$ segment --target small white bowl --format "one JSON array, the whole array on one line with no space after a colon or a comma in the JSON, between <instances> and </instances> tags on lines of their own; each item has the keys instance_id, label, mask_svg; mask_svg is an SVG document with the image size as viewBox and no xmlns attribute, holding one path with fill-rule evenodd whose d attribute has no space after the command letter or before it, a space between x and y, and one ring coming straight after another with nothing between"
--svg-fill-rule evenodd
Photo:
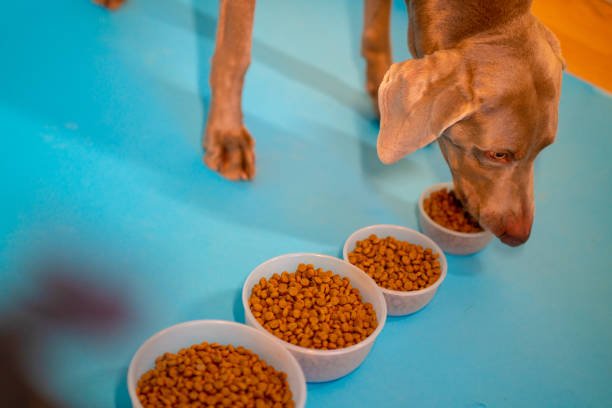
<instances>
[{"instance_id":1,"label":"small white bowl","mask_svg":"<svg viewBox=\"0 0 612 408\"><path fill-rule=\"evenodd\" d=\"M434 184L425 190L421 195L418 202L419 214L419 222L421 229L426 235L430 237L447 253L458 255L466 255L478 252L484 248L491 240L494 236L490 231L484 230L481 232L471 233L457 232L442 226L431 219L424 209L424 200L433 192L445 188L450 192L454 187L452 182Z\"/></svg>"},{"instance_id":2,"label":"small white bowl","mask_svg":"<svg viewBox=\"0 0 612 408\"><path fill-rule=\"evenodd\" d=\"M374 225L357 230L347 238L343 250L343 258L348 262L348 254L353 251L358 241L365 239L373 234L377 235L380 239L390 236L400 240L423 246L425 248L431 248L433 252L439 254L439 260L441 268L441 274L437 281L430 286L423 289L412 291L397 291L381 287L377 285L377 287L383 294L386 301L388 314L391 316L401 316L411 314L417 312L428 304L434 296L438 288L444 280L447 274L447 263L445 255L438 245L428 237L412 229L400 226L380 224L382 225Z\"/></svg>"},{"instance_id":3,"label":"small white bowl","mask_svg":"<svg viewBox=\"0 0 612 408\"><path fill-rule=\"evenodd\" d=\"M296 359L283 347L258 331L243 324L228 321L216 320L196 320L178 324L165 329L157 333L144 342L134 355L129 366L127 379L129 394L134 408L143 408L135 392L138 382L143 373L155 367L155 359L167 352L175 353L183 348L206 341L245 347L255 353L268 364L287 374L287 380L291 389L296 407L304 408L306 399L306 385L304 375Z\"/></svg>"},{"instance_id":4,"label":"small white bowl","mask_svg":"<svg viewBox=\"0 0 612 408\"><path fill-rule=\"evenodd\" d=\"M302 253L284 255L271 259L257 266L247 278L243 287L242 298L246 322L288 349L295 357L301 366L308 382L319 382L330 381L344 376L356 369L366 357L385 323L387 311L384 299L375 282L360 269L340 259L325 255ZM357 344L345 348L332 350L321 350L297 346L278 338L268 331L255 319L249 306L249 300L253 287L263 277L268 278L276 273L280 274L284 271L293 272L297 269L298 265L303 264L312 264L317 268L322 268L349 279L352 286L359 290L363 301L371 303L377 316L378 326L370 336Z\"/></svg>"}]
</instances>

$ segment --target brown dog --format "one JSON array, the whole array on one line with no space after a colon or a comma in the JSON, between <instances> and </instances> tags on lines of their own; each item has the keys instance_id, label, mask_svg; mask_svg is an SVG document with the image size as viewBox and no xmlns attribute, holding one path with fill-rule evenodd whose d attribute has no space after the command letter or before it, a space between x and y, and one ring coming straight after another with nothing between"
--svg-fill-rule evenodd
<instances>
[{"instance_id":1,"label":"brown dog","mask_svg":"<svg viewBox=\"0 0 612 408\"><path fill-rule=\"evenodd\" d=\"M528 240L534 215L533 184L533 162L539 151L554 141L563 65L558 41L530 12L531 0L407 0L409 11L409 48L415 59L392 65L389 35L390 0L365 0L365 11L362 52L367 63L366 88L382 118L377 148L382 163L392 163L437 139L452 173L457 194L471 214L486 228L492 231L507 245L518 245ZM230 180L249 180L255 176L254 140L244 126L241 103L244 76L250 63L251 39L255 0L220 0L220 10L210 79L212 99L204 137L204 163ZM124 0L94 0L109 6L118 6Z\"/></svg>"},{"instance_id":2,"label":"brown dog","mask_svg":"<svg viewBox=\"0 0 612 408\"><path fill-rule=\"evenodd\" d=\"M385 163L391 163L437 139L451 171L456 191L470 213L505 243L514 246L524 243L529 237L534 215L533 182L533 163L538 153L555 140L563 63L558 40L530 12L531 0L424 0L409 2L410 26L410 50L417 59L392 65L385 76L379 90L381 125L377 148L380 159Z\"/></svg>"}]
</instances>

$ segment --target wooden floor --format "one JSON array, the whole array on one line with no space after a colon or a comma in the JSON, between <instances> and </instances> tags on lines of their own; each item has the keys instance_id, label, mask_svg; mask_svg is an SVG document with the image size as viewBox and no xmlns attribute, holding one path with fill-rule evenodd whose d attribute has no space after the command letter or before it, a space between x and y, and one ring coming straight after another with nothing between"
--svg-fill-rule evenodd
<instances>
[{"instance_id":1,"label":"wooden floor","mask_svg":"<svg viewBox=\"0 0 612 408\"><path fill-rule=\"evenodd\" d=\"M534 0L532 10L557 36L561 43L563 55L566 60L568 71L612 93L612 1L608 0Z\"/></svg>"}]
</instances>

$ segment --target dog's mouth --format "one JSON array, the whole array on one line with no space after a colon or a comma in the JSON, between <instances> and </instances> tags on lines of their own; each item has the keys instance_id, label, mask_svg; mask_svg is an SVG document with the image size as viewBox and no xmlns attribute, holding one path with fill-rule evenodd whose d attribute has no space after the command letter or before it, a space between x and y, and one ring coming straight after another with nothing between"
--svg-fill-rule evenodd
<instances>
[{"instance_id":1,"label":"dog's mouth","mask_svg":"<svg viewBox=\"0 0 612 408\"><path fill-rule=\"evenodd\" d=\"M492 211L487 207L483 213L483 207L478 195L470 184L454 183L453 191L466 213L470 215L480 226L483 229L490 232L505 244L514 247L521 245L527 241L530 235L531 223L527 224L527 221L519 219L511 213Z\"/></svg>"},{"instance_id":2,"label":"dog's mouth","mask_svg":"<svg viewBox=\"0 0 612 408\"><path fill-rule=\"evenodd\" d=\"M473 219L477 221L481 228L492 233L504 242L511 241L511 238L507 237L504 227L496 220L486 216L481 216L480 205L473 203L461 189L454 187L455 195L460 202L464 209ZM516 246L517 244L508 242L508 245Z\"/></svg>"},{"instance_id":3,"label":"dog's mouth","mask_svg":"<svg viewBox=\"0 0 612 408\"><path fill-rule=\"evenodd\" d=\"M454 190L455 195L461 204L463 208L473 219L477 221L482 228L486 228L483 224L480 219L480 215L479 206L473 205L467 197L462 190L455 185Z\"/></svg>"}]
</instances>

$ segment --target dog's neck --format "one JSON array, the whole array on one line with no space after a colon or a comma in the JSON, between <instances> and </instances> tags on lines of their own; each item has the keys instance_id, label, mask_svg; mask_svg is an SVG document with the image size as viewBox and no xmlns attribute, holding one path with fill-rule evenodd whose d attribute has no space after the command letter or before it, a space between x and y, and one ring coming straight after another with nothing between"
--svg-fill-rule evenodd
<instances>
[{"instance_id":1,"label":"dog's neck","mask_svg":"<svg viewBox=\"0 0 612 408\"><path fill-rule=\"evenodd\" d=\"M416 53L415 57L421 57L441 49L453 48L464 39L475 35L481 32L491 30L529 12L533 0L407 0L410 19L410 29L411 50Z\"/></svg>"}]
</instances>

